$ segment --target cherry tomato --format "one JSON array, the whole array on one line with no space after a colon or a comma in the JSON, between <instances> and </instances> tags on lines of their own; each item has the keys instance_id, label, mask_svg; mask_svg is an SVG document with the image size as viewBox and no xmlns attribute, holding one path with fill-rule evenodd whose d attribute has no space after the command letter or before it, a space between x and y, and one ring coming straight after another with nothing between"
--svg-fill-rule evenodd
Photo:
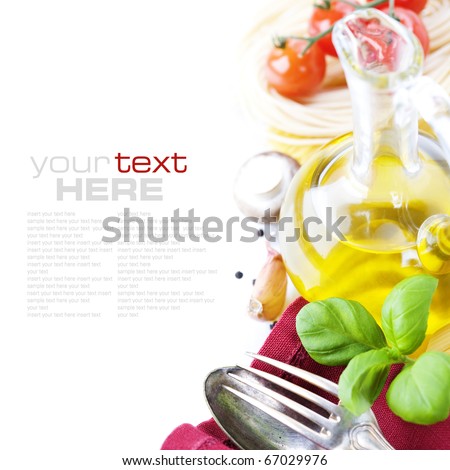
<instances>
[{"instance_id":1,"label":"cherry tomato","mask_svg":"<svg viewBox=\"0 0 450 470\"><path fill-rule=\"evenodd\" d=\"M429 38L428 33L424 24L421 19L414 11L399 7L395 7L394 11L395 15L405 27L414 33L419 40L423 48L425 56L429 51ZM381 11L388 13L390 7L386 7Z\"/></svg>"},{"instance_id":2,"label":"cherry tomato","mask_svg":"<svg viewBox=\"0 0 450 470\"><path fill-rule=\"evenodd\" d=\"M314 8L313 13L309 21L309 34L311 37L316 36L330 28L335 23L342 18L353 11L354 9L351 5L338 1L323 0L319 7L317 6ZM331 56L337 57L337 53L331 39L331 32L317 42L323 51L323 52Z\"/></svg>"},{"instance_id":3,"label":"cherry tomato","mask_svg":"<svg viewBox=\"0 0 450 470\"><path fill-rule=\"evenodd\" d=\"M359 41L358 54L358 59L365 69L369 70L374 69L379 69L381 65L386 71L394 71L398 68L399 60L401 59L399 51L400 40L400 36L391 34L391 30L387 28L376 18L369 19L357 18L347 23L348 28Z\"/></svg>"},{"instance_id":4,"label":"cherry tomato","mask_svg":"<svg viewBox=\"0 0 450 470\"><path fill-rule=\"evenodd\" d=\"M411 10L418 14L419 13L424 9L426 5L428 0L395 0L395 7L405 8L406 9ZM383 9L387 7L389 4L388 0L387 1L382 3L382 4L375 7L375 8L379 9Z\"/></svg>"},{"instance_id":5,"label":"cherry tomato","mask_svg":"<svg viewBox=\"0 0 450 470\"><path fill-rule=\"evenodd\" d=\"M287 39L286 43L284 47L274 47L269 55L266 65L266 74L269 85L274 88L277 92L286 97L295 99L314 93L319 87L325 75L326 67L325 55L316 43L303 54L308 42L300 39Z\"/></svg>"}]
</instances>

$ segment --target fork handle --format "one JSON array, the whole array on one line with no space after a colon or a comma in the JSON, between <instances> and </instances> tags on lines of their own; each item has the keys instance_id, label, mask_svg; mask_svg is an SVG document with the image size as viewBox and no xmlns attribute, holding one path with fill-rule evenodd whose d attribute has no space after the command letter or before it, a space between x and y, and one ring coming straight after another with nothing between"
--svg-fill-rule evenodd
<instances>
[{"instance_id":1,"label":"fork handle","mask_svg":"<svg viewBox=\"0 0 450 470\"><path fill-rule=\"evenodd\" d=\"M353 428L350 433L350 450L392 450L394 449L383 436L379 427L371 423L362 423Z\"/></svg>"}]
</instances>

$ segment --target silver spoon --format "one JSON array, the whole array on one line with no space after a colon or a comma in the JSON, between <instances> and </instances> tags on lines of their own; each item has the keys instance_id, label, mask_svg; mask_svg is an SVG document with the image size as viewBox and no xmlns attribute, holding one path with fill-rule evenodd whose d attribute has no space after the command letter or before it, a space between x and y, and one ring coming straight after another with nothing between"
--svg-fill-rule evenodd
<instances>
[{"instance_id":1,"label":"silver spoon","mask_svg":"<svg viewBox=\"0 0 450 470\"><path fill-rule=\"evenodd\" d=\"M239 367L227 367L218 369L210 373L205 382L205 395L212 414L217 423L233 442L241 449L251 450L321 449L317 445L265 413L230 392L227 386L250 396L254 396L259 400L263 399L270 402L270 406L277 408L283 412L287 411L284 406L263 395L256 390L234 379L231 374L260 381L266 387L268 382Z\"/></svg>"},{"instance_id":2,"label":"silver spoon","mask_svg":"<svg viewBox=\"0 0 450 470\"><path fill-rule=\"evenodd\" d=\"M338 388L337 384L310 372L264 356L246 353L252 357L284 371L301 380L302 386L260 370L246 366L217 369L208 376L205 383L205 393L213 415L221 427L238 446L244 449L308 449L347 449L352 450L375 449L393 449L383 436L373 412L369 410L356 417L338 403ZM312 385L316 390L305 388L303 382Z\"/></svg>"}]
</instances>

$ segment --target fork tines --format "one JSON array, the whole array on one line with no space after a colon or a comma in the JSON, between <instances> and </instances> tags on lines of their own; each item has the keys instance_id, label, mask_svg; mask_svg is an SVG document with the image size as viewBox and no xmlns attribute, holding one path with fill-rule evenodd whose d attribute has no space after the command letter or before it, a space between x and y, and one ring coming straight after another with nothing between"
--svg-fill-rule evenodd
<instances>
[{"instance_id":1,"label":"fork tines","mask_svg":"<svg viewBox=\"0 0 450 470\"><path fill-rule=\"evenodd\" d=\"M245 353L251 357L260 361L266 363L286 372L294 376L302 379L309 383L318 387L337 397L338 397L338 385L335 383L329 380L307 371L279 361L271 358L249 352Z\"/></svg>"},{"instance_id":2,"label":"fork tines","mask_svg":"<svg viewBox=\"0 0 450 470\"><path fill-rule=\"evenodd\" d=\"M222 386L231 393L267 414L322 447L327 448L329 444L329 438L341 419L341 410L339 406L313 392L279 377L251 367L239 365L240 368L251 374L240 375L229 371L228 375L235 380L257 391L281 404L288 410L292 411L315 425L316 429L304 422L300 422L291 415L283 412L258 399L254 396L250 396L235 388L226 385ZM338 386L332 382L309 372L264 356L251 353L246 353L251 357L280 369L313 385L333 395L338 397ZM324 410L327 417L271 388L258 381L257 376L270 384L276 385L282 391L286 391L296 395Z\"/></svg>"}]
</instances>

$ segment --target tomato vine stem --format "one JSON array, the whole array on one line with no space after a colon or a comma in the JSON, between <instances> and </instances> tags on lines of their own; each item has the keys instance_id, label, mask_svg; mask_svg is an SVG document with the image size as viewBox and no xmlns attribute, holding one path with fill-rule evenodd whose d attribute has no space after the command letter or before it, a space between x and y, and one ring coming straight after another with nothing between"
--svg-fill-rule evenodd
<instances>
[{"instance_id":1,"label":"tomato vine stem","mask_svg":"<svg viewBox=\"0 0 450 470\"><path fill-rule=\"evenodd\" d=\"M395 0L374 0L365 4L359 4L352 2L348 0L340 0L341 2L349 5L353 7L357 10L371 8L378 6L389 1L389 3L395 3Z\"/></svg>"}]
</instances>

